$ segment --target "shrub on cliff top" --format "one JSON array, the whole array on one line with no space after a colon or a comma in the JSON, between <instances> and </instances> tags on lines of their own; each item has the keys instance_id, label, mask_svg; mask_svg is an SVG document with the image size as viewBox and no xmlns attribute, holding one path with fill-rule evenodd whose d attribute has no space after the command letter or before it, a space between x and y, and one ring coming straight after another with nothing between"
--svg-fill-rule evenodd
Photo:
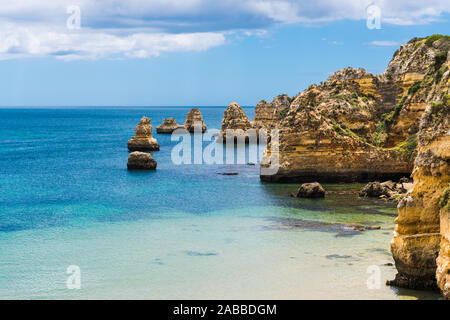
<instances>
[{"instance_id":1,"label":"shrub on cliff top","mask_svg":"<svg viewBox=\"0 0 450 320\"><path fill-rule=\"evenodd\" d=\"M425 42L425 44L429 47L431 47L434 42L440 39L444 38L450 40L450 36L438 34L433 35L429 36Z\"/></svg>"}]
</instances>

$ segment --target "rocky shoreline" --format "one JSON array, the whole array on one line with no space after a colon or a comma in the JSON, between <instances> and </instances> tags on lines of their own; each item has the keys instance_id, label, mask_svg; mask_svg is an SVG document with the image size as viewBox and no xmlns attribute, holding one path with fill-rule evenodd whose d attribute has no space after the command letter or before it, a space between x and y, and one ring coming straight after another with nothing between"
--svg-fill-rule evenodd
<instances>
[{"instance_id":1,"label":"rocky shoreline","mask_svg":"<svg viewBox=\"0 0 450 320\"><path fill-rule=\"evenodd\" d=\"M385 72L375 76L362 69L347 68L337 71L324 82L318 85L313 85L293 98L286 95L277 96L269 103L262 99L255 108L255 117L251 123L240 104L233 102L226 108L217 142L226 143L232 133L232 142L259 143L261 139L251 141L250 136L255 133L266 132L267 148L261 163L260 180L270 182L290 182L303 183L294 197L323 198L327 193L320 184L324 182L371 182L358 193L362 197L375 197L388 201L398 201L398 217L391 249L398 275L387 284L414 289L440 289L444 298L450 299L450 111L450 65L448 53L450 49L450 37L436 35L425 38L414 38L396 51ZM150 119L144 117L135 129L136 135L128 143L129 151L150 151L159 150L159 145L152 136ZM199 108L194 108L188 113L184 126L178 125L173 118L165 119L163 124L158 127L157 133L169 133L183 126L190 133L204 133L207 129ZM149 155L136 153L130 154L129 167L152 169L156 168L156 161ZM264 169L273 165L276 160L280 166L275 174L266 174ZM269 131L277 129L279 139L275 142ZM278 148L274 152L270 146L275 143ZM219 173L225 175L238 175L234 173Z\"/></svg>"}]
</instances>

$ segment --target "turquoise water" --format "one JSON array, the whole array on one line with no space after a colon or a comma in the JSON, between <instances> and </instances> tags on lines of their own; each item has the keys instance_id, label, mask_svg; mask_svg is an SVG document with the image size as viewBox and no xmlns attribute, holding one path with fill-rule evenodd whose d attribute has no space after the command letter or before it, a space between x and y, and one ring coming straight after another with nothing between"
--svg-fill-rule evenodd
<instances>
[{"instance_id":1,"label":"turquoise water","mask_svg":"<svg viewBox=\"0 0 450 320\"><path fill-rule=\"evenodd\" d=\"M170 135L157 135L154 128L166 117L173 117L182 124L190 107L141 109L40 109L0 110L0 299L91 299L95 298L172 299L215 299L238 298L267 299L387 299L438 298L435 294L385 287L384 282L396 275L389 249L396 212L395 206L376 200L359 199L354 192L361 185L324 185L331 193L323 200L294 199L288 196L299 186L260 183L258 166L242 165L173 165L170 156L172 147L178 142L170 141ZM126 167L128 153L125 142L134 134L134 127L143 115L150 116L161 151L152 153L158 164L156 172L127 172ZM208 128L220 128L224 108L200 108ZM81 271L81 290L66 288L68 265L78 265ZM380 267L380 289L368 289L366 282L370 275L366 269L372 265ZM352 223L381 226L381 230L355 232L345 226ZM226 176L216 174L225 170L237 171L240 175ZM245 108L249 118L253 118L253 108Z\"/></svg>"}]
</instances>

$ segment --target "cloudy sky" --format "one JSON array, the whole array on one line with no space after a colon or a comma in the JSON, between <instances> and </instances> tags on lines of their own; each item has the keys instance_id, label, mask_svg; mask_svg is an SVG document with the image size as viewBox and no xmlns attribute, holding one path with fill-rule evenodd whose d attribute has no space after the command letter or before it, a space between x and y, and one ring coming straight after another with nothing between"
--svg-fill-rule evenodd
<instances>
[{"instance_id":1,"label":"cloudy sky","mask_svg":"<svg viewBox=\"0 0 450 320\"><path fill-rule=\"evenodd\" d=\"M381 0L377 1L353 0L318 0L314 1L286 0L91 0L0 0L0 106L123 106L178 105L225 105L235 100L244 105L255 105L261 98L268 99L279 93L295 94L310 84L324 80L333 71L346 66L363 67L374 73L382 72L396 48L414 36L424 36L435 33L449 33L450 0ZM374 18L380 16L380 25Z\"/></svg>"}]
</instances>

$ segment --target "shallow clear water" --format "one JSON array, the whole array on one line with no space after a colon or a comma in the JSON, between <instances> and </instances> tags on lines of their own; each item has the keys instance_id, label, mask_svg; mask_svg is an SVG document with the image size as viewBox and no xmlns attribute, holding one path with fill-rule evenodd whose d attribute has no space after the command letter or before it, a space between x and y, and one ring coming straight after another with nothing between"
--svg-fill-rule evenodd
<instances>
[{"instance_id":1,"label":"shallow clear water","mask_svg":"<svg viewBox=\"0 0 450 320\"><path fill-rule=\"evenodd\" d=\"M389 250L396 212L395 206L376 200L359 199L354 192L361 185L324 185L330 192L326 199L316 200L289 198L299 185L260 183L258 166L192 165L173 165L170 156L172 147L177 143L170 140L170 135L154 135L161 146L161 151L152 153L158 164L156 172L127 172L126 167L128 153L125 142L134 134L134 127L143 115L150 117L154 128L166 117L175 117L178 123L183 123L189 107L141 109L78 109L0 110L0 298L38 299L75 298L198 299L202 298L307 299L319 298L370 299L438 298L434 294L417 291L392 289L383 284L395 276L395 267L385 264L393 262ZM66 286L66 267L77 264L81 270L81 290L69 290ZM224 108L200 108L208 128L219 128ZM380 267L380 289L368 289L366 282L371 275L366 269L373 265ZM352 223L381 226L381 230L354 232L345 227ZM216 173L230 169L240 173L235 176L224 176ZM253 108L245 108L249 118L253 118Z\"/></svg>"}]
</instances>

